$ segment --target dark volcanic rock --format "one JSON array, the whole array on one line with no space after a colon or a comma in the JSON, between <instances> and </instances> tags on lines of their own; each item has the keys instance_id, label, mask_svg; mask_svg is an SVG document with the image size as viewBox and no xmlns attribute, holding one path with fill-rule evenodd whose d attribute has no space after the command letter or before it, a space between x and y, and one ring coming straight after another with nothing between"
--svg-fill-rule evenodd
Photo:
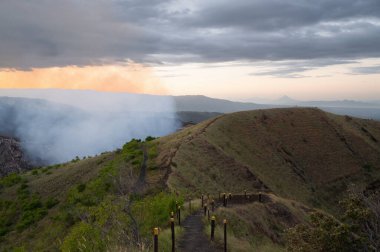
<instances>
[{"instance_id":1,"label":"dark volcanic rock","mask_svg":"<svg viewBox=\"0 0 380 252\"><path fill-rule=\"evenodd\" d=\"M0 136L0 178L10 173L14 172L18 172L26 170L30 168L30 166L25 158L21 147L19 142L15 139L10 137Z\"/></svg>"}]
</instances>

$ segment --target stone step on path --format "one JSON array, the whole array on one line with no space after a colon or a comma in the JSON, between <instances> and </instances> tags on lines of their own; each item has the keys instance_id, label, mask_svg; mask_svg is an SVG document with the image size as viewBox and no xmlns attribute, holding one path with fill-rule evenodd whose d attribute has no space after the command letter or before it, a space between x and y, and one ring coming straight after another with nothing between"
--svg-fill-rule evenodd
<instances>
[{"instance_id":1,"label":"stone step on path","mask_svg":"<svg viewBox=\"0 0 380 252\"><path fill-rule=\"evenodd\" d=\"M208 238L204 232L204 226L202 220L202 211L199 211L187 217L183 223L184 233L181 240L179 242L179 252L210 252L223 251L222 249L218 248L211 242L209 236Z\"/></svg>"}]
</instances>

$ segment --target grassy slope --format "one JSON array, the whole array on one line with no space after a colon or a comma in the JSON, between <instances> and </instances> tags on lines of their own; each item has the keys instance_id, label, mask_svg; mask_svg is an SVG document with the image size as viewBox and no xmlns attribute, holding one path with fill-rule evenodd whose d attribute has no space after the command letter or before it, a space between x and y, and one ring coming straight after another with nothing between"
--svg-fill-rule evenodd
<instances>
[{"instance_id":1,"label":"grassy slope","mask_svg":"<svg viewBox=\"0 0 380 252\"><path fill-rule=\"evenodd\" d=\"M154 160L157 155L157 143L153 141L143 143L136 141L131 141L120 150L95 157L75 161L65 164L37 169L17 176L11 184L7 178L0 180L0 231L4 232L0 237L0 251L17 248L29 251L75 251L86 246L90 250L110 250L136 247L133 230L138 230L141 244L150 245L150 234L152 226L159 226L163 228L167 225L168 213L174 209L176 199L181 203L181 199L165 192L163 180L167 171L156 166ZM132 187L138 179L143 156L142 144L146 146L148 155L146 185L138 189Z\"/></svg>"},{"instance_id":2,"label":"grassy slope","mask_svg":"<svg viewBox=\"0 0 380 252\"><path fill-rule=\"evenodd\" d=\"M284 199L270 194L270 202L264 203L255 202L247 205L239 205L227 208L220 208L215 212L217 225L216 226L215 238L217 243L223 244L223 220L227 218L228 222L229 251L285 251L284 246L284 234L285 230L297 224L308 221L308 212L311 210L298 202ZM205 232L210 233L210 227L208 224Z\"/></svg>"},{"instance_id":3,"label":"grassy slope","mask_svg":"<svg viewBox=\"0 0 380 252\"><path fill-rule=\"evenodd\" d=\"M64 202L68 193L69 189L82 183L85 183L94 178L102 167L116 156L112 153L108 153L88 160L83 160L66 164L49 169L39 169L37 174L33 174L33 171L28 172L21 175L22 179L27 182L28 188L31 194L36 194L41 197L41 201L45 201L49 198L54 198L60 202ZM9 235L1 239L2 243L6 248L8 244L30 247L34 247L34 243L37 239L39 244L52 244L46 247L48 250L50 246L55 247L57 241L55 236L59 236L65 233L65 228L60 225L53 225L51 218L43 218L34 225L22 232L12 230ZM8 200L12 202L21 202L17 192L20 187L19 182L13 186L1 189L1 200ZM59 211L58 209L60 204L49 210L48 217L57 215ZM50 235L51 232L57 232L57 234ZM56 226L53 230L48 227ZM37 248L41 245L36 244ZM16 216L21 215L16 213ZM39 236L41 240L38 239Z\"/></svg>"},{"instance_id":4,"label":"grassy slope","mask_svg":"<svg viewBox=\"0 0 380 252\"><path fill-rule=\"evenodd\" d=\"M291 108L241 112L220 116L161 139L159 147L159 159L173 170L168 179L168 187L194 197L202 193L256 191L271 191L277 195L272 197L275 202L268 204L255 204L219 210L216 214L218 219L226 218L232 221L231 225L230 242L232 251L284 251L283 234L285 229L307 220L307 214L312 207L321 208L331 213L338 213L338 201L342 199L348 184L353 183L365 186L374 181L380 179L380 122L333 115L316 109ZM221 240L221 225L216 233Z\"/></svg>"},{"instance_id":5,"label":"grassy slope","mask_svg":"<svg viewBox=\"0 0 380 252\"><path fill-rule=\"evenodd\" d=\"M22 247L34 250L46 250L53 251L71 246L78 247L78 237L88 237L87 243L111 249L133 246L128 242L133 236L135 223L144 241L149 247L150 229L154 226L167 227L167 215L176 200L183 201L180 197L173 196L169 191L196 198L201 193L256 191L271 191L277 195L275 202L286 207L291 222L276 218L269 221L278 209L277 205L253 205L221 211L218 215L230 218L239 218L250 233L261 232L264 238L252 241L250 237L242 239L239 233L236 238L238 243L273 248L282 249L264 240L281 243L277 235L285 228L303 220L306 208L285 198L293 199L311 207L321 207L334 213L337 201L348 183L353 182L365 185L380 178L380 123L328 114L316 109L296 109L292 108L242 112L217 117L163 138L148 143L148 168L143 189L139 192L134 192L133 185L137 180L142 159L141 143L132 142L118 151L46 169L22 174L16 185L3 187L0 191L0 209L2 213L14 214L14 221L9 223L9 230L0 239L0 248ZM33 222L22 229L16 227L22 223L24 213L30 214L33 209ZM126 209L130 198L132 202L129 208L136 221L132 220ZM57 204L47 207L52 200ZM79 241L80 246L87 242ZM253 216L251 212L261 213ZM34 204L36 199L40 204Z\"/></svg>"},{"instance_id":6,"label":"grassy slope","mask_svg":"<svg viewBox=\"0 0 380 252\"><path fill-rule=\"evenodd\" d=\"M262 190L266 187L278 195L297 200L312 206L333 210L334 206L349 182L365 184L380 178L380 123L375 121L357 119L329 114L316 109L293 108L291 109L277 109L241 112L225 115L205 122L160 140L160 158L164 160L172 156L172 172L168 180L169 186L186 193L205 191L225 191L240 192L244 190L254 191Z\"/></svg>"}]
</instances>

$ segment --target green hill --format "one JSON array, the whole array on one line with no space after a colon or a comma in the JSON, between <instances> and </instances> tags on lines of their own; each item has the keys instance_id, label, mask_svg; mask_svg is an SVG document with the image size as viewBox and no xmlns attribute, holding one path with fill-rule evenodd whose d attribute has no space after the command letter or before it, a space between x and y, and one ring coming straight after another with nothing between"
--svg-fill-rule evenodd
<instances>
[{"instance_id":1,"label":"green hill","mask_svg":"<svg viewBox=\"0 0 380 252\"><path fill-rule=\"evenodd\" d=\"M151 228L155 226L167 227L168 213L173 210L177 200L180 205L189 198L196 199L203 193L217 194L221 192L242 193L245 189L249 192L266 192L272 200L264 205L253 204L218 210L218 214L241 221L241 226L246 228L246 237L262 236L263 246L283 247L283 229L307 221L307 214L314 208L319 208L334 214L339 213L338 202L343 196L349 184L354 183L362 187L375 186L380 179L380 122L328 114L317 109L292 108L250 111L222 115L159 139L133 140L116 151L82 159L76 159L69 163L36 169L22 174L13 174L1 179L0 214L0 250L16 249L30 251L125 250L151 246ZM244 246L249 246L253 242L245 238ZM250 216L251 212L261 213Z\"/></svg>"}]
</instances>

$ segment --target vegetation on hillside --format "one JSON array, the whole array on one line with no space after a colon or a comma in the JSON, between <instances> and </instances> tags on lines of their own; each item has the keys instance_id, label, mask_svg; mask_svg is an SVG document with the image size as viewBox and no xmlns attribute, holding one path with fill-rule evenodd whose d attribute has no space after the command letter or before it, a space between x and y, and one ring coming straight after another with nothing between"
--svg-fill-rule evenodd
<instances>
[{"instance_id":1,"label":"vegetation on hillside","mask_svg":"<svg viewBox=\"0 0 380 252\"><path fill-rule=\"evenodd\" d=\"M26 173L9 175L0 180L1 191L0 210L0 246L1 250L17 249L51 251L59 250L66 251L100 251L126 247L130 248L143 246L147 247L151 246L151 230L155 225L165 229L167 224L169 213L175 210L176 204L182 204L183 200L167 191L162 191L160 186L154 191L155 185L149 185L147 189L136 191L134 186L139 177L143 158L143 148L147 149L148 158L147 171L157 169L154 159L157 155L157 144L151 136L144 141L133 139L113 154L106 153L98 157L82 159L77 158L66 164L40 168ZM52 180L62 177L61 173L80 172L82 168L92 172L97 171L84 181L82 176L61 188L56 188ZM41 189L46 182L52 190L46 191ZM54 196L53 191L65 190ZM92 168L87 166L91 164Z\"/></svg>"},{"instance_id":2,"label":"vegetation on hillside","mask_svg":"<svg viewBox=\"0 0 380 252\"><path fill-rule=\"evenodd\" d=\"M240 112L221 116L201 123L161 139L162 150L160 156L170 155L174 153L171 166L172 172L168 180L169 186L186 194L195 192L199 194L203 190L213 192L223 191L240 192L246 189L253 191L271 191L280 196L296 200L310 206L323 209L335 215L339 210L337 202L343 197L347 189L347 184L353 183L365 186L380 178L380 140L380 123L372 120L366 120L333 115L317 109L305 108L292 108L290 109L277 109Z\"/></svg>"},{"instance_id":3,"label":"vegetation on hillside","mask_svg":"<svg viewBox=\"0 0 380 252\"><path fill-rule=\"evenodd\" d=\"M216 213L219 223L224 217L229 220L230 245L241 251L258 248L264 251L284 251L286 243L290 251L343 251L348 248L364 248L379 247L376 229L379 217L378 208L367 194L346 194L347 184L353 182L365 188L380 180L380 124L372 121L334 116L315 109L285 109L243 112L220 116L165 137L157 139L149 137L144 140L134 139L127 143L120 149L93 157L77 158L68 163L45 167L18 174L10 174L0 180L0 250L65 251L96 251L150 248L152 244L151 229L157 226L161 228L160 243L167 247L169 243L168 219L170 211L175 211L177 205L188 205L185 200L198 198L201 193L217 194L223 192L241 193L245 190L252 192L268 192L272 200L262 204L256 203L219 209ZM220 224L216 231L216 239L221 239L222 232ZM318 208L312 216L307 217L312 208ZM344 210L341 219L339 201ZM190 213L184 208L183 217ZM342 201L345 195L350 196Z\"/></svg>"},{"instance_id":4,"label":"vegetation on hillside","mask_svg":"<svg viewBox=\"0 0 380 252\"><path fill-rule=\"evenodd\" d=\"M216 217L216 226L215 235L216 243L223 244L223 220L227 219L228 243L229 251L285 251L285 231L289 228L306 221L307 213L310 209L303 205L297 202L281 198L268 193L266 202L260 202L246 203L236 205L232 205L227 208L221 207L211 214ZM210 233L210 224L205 216L206 232L208 236Z\"/></svg>"},{"instance_id":5,"label":"vegetation on hillside","mask_svg":"<svg viewBox=\"0 0 380 252\"><path fill-rule=\"evenodd\" d=\"M287 233L287 247L289 251L319 252L326 251L377 251L380 247L380 195L377 193L368 195L351 189L345 199L340 202L344 212L341 218L336 218L325 213L321 212L316 212L310 215L310 223L303 223L289 229Z\"/></svg>"}]
</instances>

